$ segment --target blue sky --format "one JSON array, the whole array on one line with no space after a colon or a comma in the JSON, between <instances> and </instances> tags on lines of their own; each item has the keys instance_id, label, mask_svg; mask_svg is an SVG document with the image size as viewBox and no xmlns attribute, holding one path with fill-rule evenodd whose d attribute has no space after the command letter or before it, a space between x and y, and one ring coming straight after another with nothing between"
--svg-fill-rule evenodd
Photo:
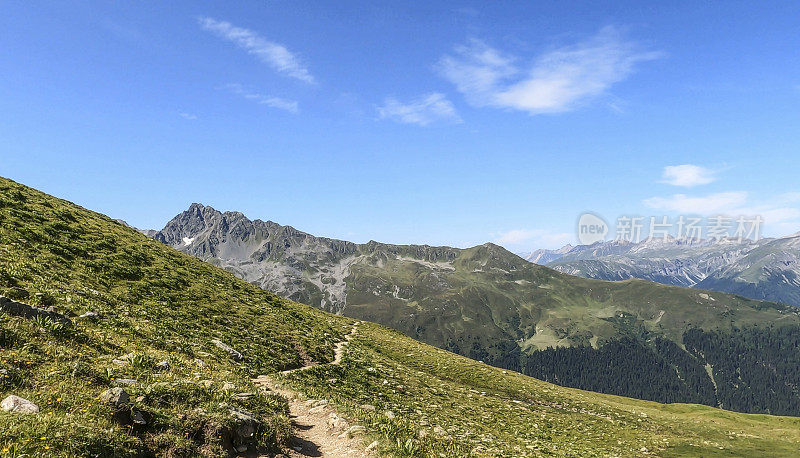
<instances>
[{"instance_id":1,"label":"blue sky","mask_svg":"<svg viewBox=\"0 0 800 458\"><path fill-rule=\"evenodd\" d=\"M796 2L670 2L666 4L623 2L601 7L595 2L337 2L238 2L4 2L0 26L0 174L143 228L158 228L194 201L293 226L311 233L357 241L472 245L494 240L517 252L574 241L576 217L588 209L613 221L618 215L764 214L766 236L800 231L800 188L797 179L800 138L800 5Z\"/></svg>"}]
</instances>

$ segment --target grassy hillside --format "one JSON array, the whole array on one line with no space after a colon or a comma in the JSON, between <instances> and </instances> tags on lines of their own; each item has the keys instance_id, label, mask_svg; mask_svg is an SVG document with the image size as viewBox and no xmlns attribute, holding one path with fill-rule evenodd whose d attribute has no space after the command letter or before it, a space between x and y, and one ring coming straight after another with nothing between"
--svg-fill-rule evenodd
<instances>
[{"instance_id":1,"label":"grassy hillside","mask_svg":"<svg viewBox=\"0 0 800 458\"><path fill-rule=\"evenodd\" d=\"M226 272L171 249L101 215L3 179L0 183L0 294L71 316L75 327L0 314L0 369L4 370L0 385L3 395L12 393L35 402L43 410L41 415L25 416L0 413L0 449L15 455L57 450L65 454L108 454L112 448L123 456L142 449L189 456L203 451L214 456L230 446L235 419L227 405L248 410L263 419L251 448L275 446L287 436L289 427L284 400L263 396L238 399L232 394L253 391L250 377L300 365L306 360L325 361L333 357L333 343L341 338L342 320L306 306L281 299ZM98 396L120 379L136 379L140 384L124 387L131 394L132 406L150 416L146 427L124 432L111 418L109 407L98 402ZM211 342L216 339L244 355L240 364ZM87 311L99 313L97 320L76 318ZM158 371L154 365L167 360L170 369ZM228 391L222 389L225 383L234 384Z\"/></svg>"},{"instance_id":2,"label":"grassy hillside","mask_svg":"<svg viewBox=\"0 0 800 458\"><path fill-rule=\"evenodd\" d=\"M315 397L333 399L340 409L370 428L375 439L382 441L384 451L399 456L701 456L707 457L756 456L796 456L800 451L800 418L734 413L694 404L661 404L561 387L477 362L415 341L378 325L359 325L359 333L349 346L341 366L322 366L287 376L286 383Z\"/></svg>"},{"instance_id":3,"label":"grassy hillside","mask_svg":"<svg viewBox=\"0 0 800 458\"><path fill-rule=\"evenodd\" d=\"M350 328L351 320L278 298L219 269L168 248L108 218L0 178L0 294L55 311L71 319L73 326L44 318L31 319L0 313L0 398L13 393L36 403L42 410L34 416L0 411L0 452L11 456L140 455L190 456L276 450L291 432L284 398L255 390L251 377L333 358L333 347ZM368 440L380 440L379 450L387 455L424 456L513 455L622 456L702 454L706 456L769 455L795 456L800 450L800 419L731 413L696 405L665 405L563 388L489 366L420 343L378 325L363 324L347 348L342 365L317 367L285 376L286 383L310 396L330 399L346 416L368 427ZM119 410L100 399L102 394L116 385L131 393L128 405ZM242 439L243 411L253 434ZM215 340L234 348L240 356L216 344ZM125 421L137 415L145 422ZM81 318L88 311L98 315Z\"/></svg>"},{"instance_id":4,"label":"grassy hillside","mask_svg":"<svg viewBox=\"0 0 800 458\"><path fill-rule=\"evenodd\" d=\"M800 324L800 310L789 306L752 300L734 295L663 285L637 279L611 282L569 276L545 267L529 263L496 245L487 244L457 252L458 256L450 263L409 262L403 259L378 253L372 255L371 261L353 265L348 289L346 315L388 325L425 342L500 366L515 368L512 353L518 354L548 347L586 345L597 347L612 339L623 337L660 336L680 344L684 333L691 328L727 329L763 323Z\"/></svg>"},{"instance_id":5,"label":"grassy hillside","mask_svg":"<svg viewBox=\"0 0 800 458\"><path fill-rule=\"evenodd\" d=\"M398 245L373 242L361 244L315 236L269 221L251 220L239 212L222 212L201 204L194 204L171 220L154 237L161 242L223 268L244 279L283 296L355 318L375 322L394 328L413 338L492 365L513 370L567 386L662 402L693 402L745 412L800 415L800 374L773 371L772 366L790 367L800 346L780 343L787 328L800 329L800 308L748 299L736 295L670 286L635 279L615 282L579 278L528 262L499 246L486 244L466 249L420 245ZM766 339L758 347L739 341L736 346L745 352L729 352L721 358L706 359L707 351L688 351L685 336L697 329L741 339L746 328ZM692 248L709 255L708 263L724 263L727 255L750 245L735 244L720 251L716 244ZM685 249L684 245L656 243L651 247L671 259ZM608 253L631 250L631 244L610 243L596 249ZM716 377L719 371L741 375L734 377ZM761 357L766 347L771 352L768 360Z\"/></svg>"}]
</instances>

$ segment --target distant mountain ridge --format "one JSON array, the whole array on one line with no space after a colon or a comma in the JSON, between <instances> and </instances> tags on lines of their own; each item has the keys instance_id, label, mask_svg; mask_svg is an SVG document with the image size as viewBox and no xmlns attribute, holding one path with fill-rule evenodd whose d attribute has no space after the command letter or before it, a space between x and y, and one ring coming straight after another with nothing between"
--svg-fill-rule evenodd
<instances>
[{"instance_id":1,"label":"distant mountain ridge","mask_svg":"<svg viewBox=\"0 0 800 458\"><path fill-rule=\"evenodd\" d=\"M14 299L0 301L0 383L5 397L0 415L0 443L11 456L256 456L292 454L301 442L311 455L330 455L317 438L302 435L312 427L334 439L354 431L381 456L519 456L526 455L593 456L727 456L795 456L800 442L800 418L741 415L696 405L658 404L564 388L463 358L416 342L384 327L328 314L278 297L213 266L176 251L102 215L0 177L0 296ZM791 309L715 293L711 294L635 281L612 284L568 276L529 263L496 246L486 245L462 251L454 261L392 261L393 257L373 272L398 285L402 276L417 272L436 299L410 307L406 316L429 313L429 329L459 325L471 333L504 321L503 292L533 296L508 329L524 329L533 314L555 314L572 304L607 318L594 324L635 325L652 312L641 305L665 306L653 321L674 329L682 307L696 311L700 323L711 324L723 318L740 323L760 319L770 324L732 339L728 332L690 332L685 351L668 341L655 339L666 351L656 354L642 340L624 339L595 350L588 346L537 352L546 364L526 364L525 371L567 385L585 385L571 374L589 375L589 388L668 402L689 401L745 411L800 415L800 326L778 326L799 321ZM326 400L316 404L321 413L297 425L293 397ZM370 297L379 291L376 276L355 268ZM437 279L451 285L452 305L434 288ZM567 319L554 323L535 319L541 330L557 325L568 335ZM433 278L427 265L452 267ZM635 300L607 301L607 294L634 296ZM738 344L757 349L741 359ZM237 233L247 226L243 220L227 228ZM464 275L477 293L456 283ZM344 311L351 314L359 302L355 296ZM403 285L399 297L417 296ZM262 389L274 380L284 389ZM215 217L215 228L231 223ZM436 249L419 251L449 257ZM665 301L676 294L681 300L670 304ZM244 237L254 243L254 229ZM477 318L475 311L493 312Z\"/></svg>"},{"instance_id":2,"label":"distant mountain ridge","mask_svg":"<svg viewBox=\"0 0 800 458\"><path fill-rule=\"evenodd\" d=\"M211 207L195 203L186 211L173 218L164 228L153 235L156 240L233 272L239 277L288 298L313 305L325 310L341 314L347 305L345 278L349 276L354 265L366 262L382 263L381 256L412 257L419 262L434 266L438 262L452 262L461 250L453 248L422 245L399 246L371 241L365 244L314 236L291 227L257 219L252 221L239 212L220 212Z\"/></svg>"},{"instance_id":3,"label":"distant mountain ridge","mask_svg":"<svg viewBox=\"0 0 800 458\"><path fill-rule=\"evenodd\" d=\"M271 221L251 220L239 212L222 212L201 204L193 204L154 235L158 241L223 268L248 281L288 298L350 317L387 325L413 338L492 365L536 375L563 385L666 402L692 402L754 412L800 412L800 396L795 396L793 372L782 373L779 388L767 388L763 382L773 364L793 365L792 347L782 346L783 330L800 326L800 309L775 303L754 301L738 296L659 284L636 279L611 282L573 276L529 262L499 246L489 243L465 249L419 245L395 245L372 241L362 244L319 237ZM747 352L714 354L702 351L704 341L717 338L741 343ZM596 254L631 251L631 247L621 243L588 248ZM763 342L771 357L763 361L747 339ZM609 363L619 369L613 374L606 372ZM732 334L738 329L753 329L752 333ZM745 370L743 380L735 375ZM591 380L582 375L595 373Z\"/></svg>"},{"instance_id":4,"label":"distant mountain ridge","mask_svg":"<svg viewBox=\"0 0 800 458\"><path fill-rule=\"evenodd\" d=\"M582 277L616 281L637 278L654 281L659 283L739 294L753 299L774 301L800 306L800 234L785 237L754 240L693 241L669 239L646 240L639 243L620 241L598 242L592 245L566 246L557 250L537 250L523 257L531 262L548 266L561 272Z\"/></svg>"}]
</instances>

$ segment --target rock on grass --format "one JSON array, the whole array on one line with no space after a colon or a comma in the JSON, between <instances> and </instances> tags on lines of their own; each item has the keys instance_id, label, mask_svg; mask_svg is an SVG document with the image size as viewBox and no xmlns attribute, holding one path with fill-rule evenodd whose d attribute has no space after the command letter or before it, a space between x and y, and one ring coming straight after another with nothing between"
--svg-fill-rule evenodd
<instances>
[{"instance_id":1,"label":"rock on grass","mask_svg":"<svg viewBox=\"0 0 800 458\"><path fill-rule=\"evenodd\" d=\"M9 395L0 402L0 408L4 411L15 413L28 414L35 414L39 413L39 406L28 400L15 395Z\"/></svg>"}]
</instances>

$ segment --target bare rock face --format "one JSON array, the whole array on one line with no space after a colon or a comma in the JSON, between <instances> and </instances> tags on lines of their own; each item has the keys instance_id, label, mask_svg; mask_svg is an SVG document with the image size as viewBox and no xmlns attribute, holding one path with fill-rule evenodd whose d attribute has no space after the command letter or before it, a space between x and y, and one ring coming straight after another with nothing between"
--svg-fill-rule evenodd
<instances>
[{"instance_id":1,"label":"bare rock face","mask_svg":"<svg viewBox=\"0 0 800 458\"><path fill-rule=\"evenodd\" d=\"M0 407L3 411L22 414L35 414L39 413L39 406L28 400L15 395L9 395L0 402Z\"/></svg>"},{"instance_id":2,"label":"bare rock face","mask_svg":"<svg viewBox=\"0 0 800 458\"><path fill-rule=\"evenodd\" d=\"M316 236L269 221L251 220L239 212L220 212L211 207L196 203L171 220L153 238L165 244L230 271L239 277L286 298L311 305L336 313L342 313L347 305L347 295L351 285L351 267L360 264L380 264L386 259L408 258L428 264L435 263L452 263L461 250L447 247L432 247L424 245L403 246L371 242L364 244Z\"/></svg>"}]
</instances>

